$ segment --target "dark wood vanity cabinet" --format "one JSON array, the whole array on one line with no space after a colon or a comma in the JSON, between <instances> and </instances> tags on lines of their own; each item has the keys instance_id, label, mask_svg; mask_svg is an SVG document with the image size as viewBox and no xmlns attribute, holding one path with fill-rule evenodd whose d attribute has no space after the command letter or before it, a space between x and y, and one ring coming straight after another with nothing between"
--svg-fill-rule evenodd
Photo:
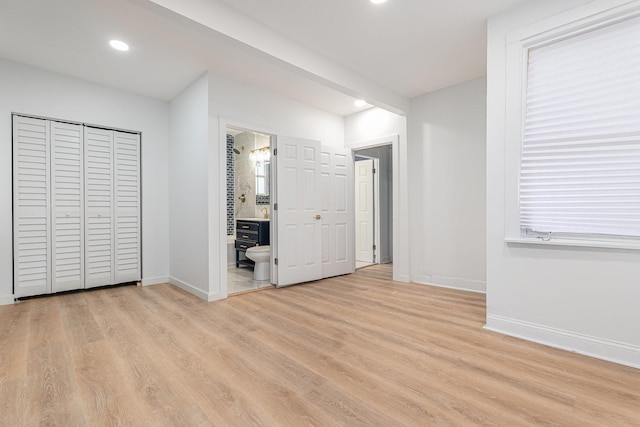
<instances>
[{"instance_id":1,"label":"dark wood vanity cabinet","mask_svg":"<svg viewBox=\"0 0 640 427\"><path fill-rule=\"evenodd\" d=\"M270 233L269 229L270 223L269 219L261 220L240 220L239 218L236 222L236 239L235 243L236 259L236 267L243 265L248 265L253 266L254 262L246 257L245 253L247 249L256 246L264 246L270 244Z\"/></svg>"}]
</instances>

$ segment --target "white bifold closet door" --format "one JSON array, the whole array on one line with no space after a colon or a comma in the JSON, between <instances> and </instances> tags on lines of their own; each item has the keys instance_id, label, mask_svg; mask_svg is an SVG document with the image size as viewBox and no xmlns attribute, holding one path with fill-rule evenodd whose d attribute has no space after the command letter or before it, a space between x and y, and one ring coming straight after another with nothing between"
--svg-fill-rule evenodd
<instances>
[{"instance_id":1,"label":"white bifold closet door","mask_svg":"<svg viewBox=\"0 0 640 427\"><path fill-rule=\"evenodd\" d=\"M135 134L89 127L85 127L85 172L87 188L86 193L86 288L139 280L141 275L140 262L140 176L139 135Z\"/></svg>"},{"instance_id":2,"label":"white bifold closet door","mask_svg":"<svg viewBox=\"0 0 640 427\"><path fill-rule=\"evenodd\" d=\"M13 171L14 175L13 184L14 268L14 293L17 298L25 296L51 293L51 279L50 275L51 257L50 176L50 149L49 138L50 126L48 121L17 116L13 117Z\"/></svg>"},{"instance_id":3,"label":"white bifold closet door","mask_svg":"<svg viewBox=\"0 0 640 427\"><path fill-rule=\"evenodd\" d=\"M115 163L114 167L115 177L115 242L114 246L115 258L115 283L121 283L140 280L141 276L141 255L140 251L141 245L141 231L140 164L140 135L114 131L114 138L115 148L114 153Z\"/></svg>"},{"instance_id":4,"label":"white bifold closet door","mask_svg":"<svg viewBox=\"0 0 640 427\"><path fill-rule=\"evenodd\" d=\"M114 280L114 248L113 191L114 185L113 160L114 138L114 131L88 127L84 127L85 147L85 157L86 197L85 201L86 235L86 258L85 287L89 288L117 283Z\"/></svg>"},{"instance_id":5,"label":"white bifold closet door","mask_svg":"<svg viewBox=\"0 0 640 427\"><path fill-rule=\"evenodd\" d=\"M14 293L16 298L141 280L141 256L140 134L131 133L14 115L13 121L14 154L13 159L14 259Z\"/></svg>"},{"instance_id":6,"label":"white bifold closet door","mask_svg":"<svg viewBox=\"0 0 640 427\"><path fill-rule=\"evenodd\" d=\"M51 292L59 292L84 288L84 226L83 155L83 125L52 122L50 124L51 168L51 227L52 231L51 246Z\"/></svg>"}]
</instances>

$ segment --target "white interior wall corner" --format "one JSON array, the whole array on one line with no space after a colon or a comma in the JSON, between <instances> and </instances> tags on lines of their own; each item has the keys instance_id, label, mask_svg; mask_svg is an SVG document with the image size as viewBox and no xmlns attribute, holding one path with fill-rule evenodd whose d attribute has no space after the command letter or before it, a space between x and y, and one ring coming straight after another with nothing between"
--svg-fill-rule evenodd
<instances>
[{"instance_id":1,"label":"white interior wall corner","mask_svg":"<svg viewBox=\"0 0 640 427\"><path fill-rule=\"evenodd\" d=\"M412 99L411 111L408 117L409 128L410 190L412 197L411 213L412 247L412 273L416 282L481 292L485 290L486 273L485 266L485 206L486 88L486 78L479 78Z\"/></svg>"},{"instance_id":2,"label":"white interior wall corner","mask_svg":"<svg viewBox=\"0 0 640 427\"><path fill-rule=\"evenodd\" d=\"M207 300L210 286L209 275L208 203L210 199L209 190L209 155L210 127L208 109L209 100L208 77L206 73L197 79L180 94L170 102L169 179L170 243L170 270L171 282L179 285L184 289Z\"/></svg>"}]
</instances>

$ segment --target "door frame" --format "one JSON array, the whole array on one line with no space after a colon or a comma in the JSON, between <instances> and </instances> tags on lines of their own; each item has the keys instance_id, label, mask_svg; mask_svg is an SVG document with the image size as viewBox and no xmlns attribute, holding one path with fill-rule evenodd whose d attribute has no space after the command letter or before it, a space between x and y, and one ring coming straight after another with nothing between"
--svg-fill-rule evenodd
<instances>
[{"instance_id":1,"label":"door frame","mask_svg":"<svg viewBox=\"0 0 640 427\"><path fill-rule=\"evenodd\" d=\"M392 212L393 216L392 221L392 252L394 256L393 269L393 281L408 282L410 281L408 266L401 266L399 262L394 261L400 257L409 256L408 250L401 250L401 242L408 237L408 231L406 225L402 225L403 229L401 230L400 212L408 213L408 196L406 186L407 175L406 168L401 168L401 163L406 164L406 151L402 160L400 157L400 135L391 135L377 138L345 143L345 147L352 150L353 155L358 150L388 145L392 146ZM402 178L404 185L399 185ZM403 222L408 225L408 220ZM401 195L401 188L403 192Z\"/></svg>"},{"instance_id":2,"label":"door frame","mask_svg":"<svg viewBox=\"0 0 640 427\"><path fill-rule=\"evenodd\" d=\"M226 214L227 216L226 196L227 192L226 183L226 169L227 165L226 152L226 136L228 127L249 132L257 133L269 136L271 150L275 147L277 140L277 132L267 126L246 123L233 119L220 116L218 122L218 138L210 137L209 148L209 165L218 165L218 174L209 172L209 198L208 202L209 218L209 286L208 301L226 299L228 295ZM271 247L277 247L275 240L275 223L273 219L274 183L274 175L272 166L271 171L271 195L270 206L271 218L270 225ZM274 269L271 267L271 278L270 282L274 282ZM271 264L273 267L274 251L272 248L271 259ZM212 288L216 283L220 284L217 290ZM217 147L211 146L217 143Z\"/></svg>"}]
</instances>

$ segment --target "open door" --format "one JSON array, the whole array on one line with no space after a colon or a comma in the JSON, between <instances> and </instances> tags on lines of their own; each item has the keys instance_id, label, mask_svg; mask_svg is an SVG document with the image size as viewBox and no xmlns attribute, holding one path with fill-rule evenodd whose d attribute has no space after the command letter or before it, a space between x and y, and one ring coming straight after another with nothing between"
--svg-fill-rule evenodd
<instances>
[{"instance_id":1,"label":"open door","mask_svg":"<svg viewBox=\"0 0 640 427\"><path fill-rule=\"evenodd\" d=\"M277 287L281 287L349 273L355 270L353 212L353 164L350 150L321 146L320 142L294 138L278 136L276 142L277 153L274 157L276 175L274 180L276 209L274 209L276 242L272 245L275 273L272 277Z\"/></svg>"},{"instance_id":2,"label":"open door","mask_svg":"<svg viewBox=\"0 0 640 427\"><path fill-rule=\"evenodd\" d=\"M353 196L353 160L351 150L340 149L333 147L321 146L321 183L322 197L321 201L322 217L322 254L323 278L352 273L355 271L354 243Z\"/></svg>"},{"instance_id":3,"label":"open door","mask_svg":"<svg viewBox=\"0 0 640 427\"><path fill-rule=\"evenodd\" d=\"M355 179L355 197L356 203L355 207L356 237L356 260L369 263L375 263L375 240L374 231L375 227L374 182L374 171L375 164L374 159L365 159L355 161L356 176Z\"/></svg>"},{"instance_id":4,"label":"open door","mask_svg":"<svg viewBox=\"0 0 640 427\"><path fill-rule=\"evenodd\" d=\"M277 287L322 279L321 204L320 180L321 175L320 152L320 142L295 138L278 136L277 140L276 175L276 192L277 202L276 219L277 253L274 254L277 272Z\"/></svg>"}]
</instances>

